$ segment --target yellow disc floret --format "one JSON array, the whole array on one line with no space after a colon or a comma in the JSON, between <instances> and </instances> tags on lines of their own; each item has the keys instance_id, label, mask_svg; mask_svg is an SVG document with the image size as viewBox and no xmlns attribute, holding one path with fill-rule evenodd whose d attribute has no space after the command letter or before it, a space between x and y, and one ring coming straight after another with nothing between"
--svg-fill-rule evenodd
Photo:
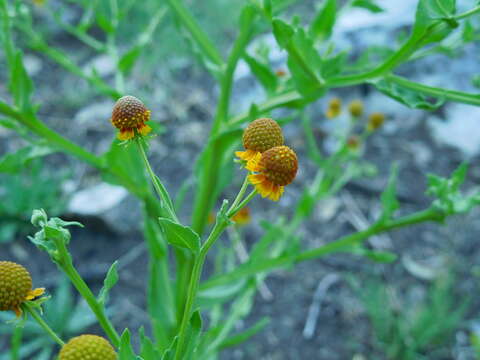
<instances>
[{"instance_id":1,"label":"yellow disc floret","mask_svg":"<svg viewBox=\"0 0 480 360\"><path fill-rule=\"evenodd\" d=\"M0 311L14 311L19 317L21 313L20 305L24 302L35 298L43 294L44 290L43 288L32 290L32 280L30 274L23 266L13 262L7 261L0 261Z\"/></svg>"},{"instance_id":2,"label":"yellow disc floret","mask_svg":"<svg viewBox=\"0 0 480 360\"><path fill-rule=\"evenodd\" d=\"M367 130L370 131L374 131L376 130L382 126L385 120L385 116L383 113L377 112L373 112L369 117L367 125Z\"/></svg>"},{"instance_id":3,"label":"yellow disc floret","mask_svg":"<svg viewBox=\"0 0 480 360\"><path fill-rule=\"evenodd\" d=\"M290 184L295 178L298 168L298 161L295 152L287 146L278 146L259 154L249 161L246 168L256 174L249 175L249 181L255 186L257 190L263 197L267 197L274 201L278 201L284 190L284 186Z\"/></svg>"},{"instance_id":4,"label":"yellow disc floret","mask_svg":"<svg viewBox=\"0 0 480 360\"><path fill-rule=\"evenodd\" d=\"M240 152L236 152L236 154L240 159L248 161L258 153L262 153L276 146L283 145L284 141L282 130L281 128L275 120L268 118L261 118L255 120L248 125L243 134L243 145L246 151Z\"/></svg>"},{"instance_id":5,"label":"yellow disc floret","mask_svg":"<svg viewBox=\"0 0 480 360\"><path fill-rule=\"evenodd\" d=\"M363 105L363 102L359 100L354 100L349 104L348 108L351 115L351 116L356 117L362 116L364 107Z\"/></svg>"},{"instance_id":6,"label":"yellow disc floret","mask_svg":"<svg viewBox=\"0 0 480 360\"><path fill-rule=\"evenodd\" d=\"M82 335L72 339L63 346L59 354L59 360L117 360L117 355L114 349L108 341L102 337L94 335Z\"/></svg>"},{"instance_id":7,"label":"yellow disc floret","mask_svg":"<svg viewBox=\"0 0 480 360\"><path fill-rule=\"evenodd\" d=\"M329 101L328 108L326 112L326 117L330 119L332 119L340 115L341 111L341 109L342 103L340 98L334 97Z\"/></svg>"},{"instance_id":8,"label":"yellow disc floret","mask_svg":"<svg viewBox=\"0 0 480 360\"><path fill-rule=\"evenodd\" d=\"M111 120L112 124L120 131L117 137L121 140L127 140L132 139L135 135L135 131L142 135L147 135L152 129L144 123L150 120L150 112L140 100L132 96L122 96L115 104L113 108Z\"/></svg>"}]
</instances>

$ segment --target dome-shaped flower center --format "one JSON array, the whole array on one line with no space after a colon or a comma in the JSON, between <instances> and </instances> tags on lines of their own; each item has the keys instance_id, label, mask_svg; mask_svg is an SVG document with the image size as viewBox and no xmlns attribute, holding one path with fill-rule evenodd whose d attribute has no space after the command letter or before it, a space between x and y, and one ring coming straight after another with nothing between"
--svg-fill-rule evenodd
<instances>
[{"instance_id":1,"label":"dome-shaped flower center","mask_svg":"<svg viewBox=\"0 0 480 360\"><path fill-rule=\"evenodd\" d=\"M290 184L295 177L298 169L298 161L295 152L287 146L277 146L263 153L258 166L264 170L260 171L265 175L267 179L276 185L283 186Z\"/></svg>"},{"instance_id":2,"label":"dome-shaped flower center","mask_svg":"<svg viewBox=\"0 0 480 360\"><path fill-rule=\"evenodd\" d=\"M14 310L15 311L21 303L25 301L32 287L32 280L28 271L22 266L13 262L5 261L0 261L0 311Z\"/></svg>"},{"instance_id":3,"label":"dome-shaped flower center","mask_svg":"<svg viewBox=\"0 0 480 360\"><path fill-rule=\"evenodd\" d=\"M275 120L268 118L262 118L252 121L245 130L243 136L243 144L245 149L259 152L263 152L273 147L283 145L284 141L282 130Z\"/></svg>"},{"instance_id":4,"label":"dome-shaped flower center","mask_svg":"<svg viewBox=\"0 0 480 360\"><path fill-rule=\"evenodd\" d=\"M116 360L117 358L116 352L107 340L99 336L93 335L82 335L72 339L66 344L62 348L59 355L59 360Z\"/></svg>"}]
</instances>

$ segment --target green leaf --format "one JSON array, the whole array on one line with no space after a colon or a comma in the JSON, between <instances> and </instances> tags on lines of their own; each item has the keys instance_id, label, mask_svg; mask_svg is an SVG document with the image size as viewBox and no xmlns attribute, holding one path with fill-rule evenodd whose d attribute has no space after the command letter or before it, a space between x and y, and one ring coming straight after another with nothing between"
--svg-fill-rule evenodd
<instances>
[{"instance_id":1,"label":"green leaf","mask_svg":"<svg viewBox=\"0 0 480 360\"><path fill-rule=\"evenodd\" d=\"M137 59L141 53L141 51L143 47L141 46L134 46L121 57L118 63L118 66L121 72L125 74L128 74L133 67Z\"/></svg>"},{"instance_id":2,"label":"green leaf","mask_svg":"<svg viewBox=\"0 0 480 360\"><path fill-rule=\"evenodd\" d=\"M260 82L267 92L268 94L272 94L276 91L278 81L277 77L271 70L269 66L262 63L251 56L245 53L244 58L252 72Z\"/></svg>"},{"instance_id":3,"label":"green leaf","mask_svg":"<svg viewBox=\"0 0 480 360\"><path fill-rule=\"evenodd\" d=\"M204 290L199 291L198 295L197 300L198 305L202 308L210 308L215 305L222 304L230 300L240 292L243 290L246 284L246 279L241 279L227 284L215 286Z\"/></svg>"},{"instance_id":4,"label":"green leaf","mask_svg":"<svg viewBox=\"0 0 480 360\"><path fill-rule=\"evenodd\" d=\"M270 318L264 317L258 321L252 326L246 330L225 339L219 346L220 350L221 349L238 346L240 344L245 342L255 335L263 330L270 322Z\"/></svg>"},{"instance_id":5,"label":"green leaf","mask_svg":"<svg viewBox=\"0 0 480 360\"><path fill-rule=\"evenodd\" d=\"M312 22L309 31L311 35L314 39L323 40L327 39L331 36L336 19L337 5L335 0L325 0L322 6L319 10L318 13Z\"/></svg>"},{"instance_id":6,"label":"green leaf","mask_svg":"<svg viewBox=\"0 0 480 360\"><path fill-rule=\"evenodd\" d=\"M428 100L424 95L404 87L399 84L389 80L388 78L383 78L383 79L372 81L371 82L380 92L411 108L427 110L431 111L437 109L445 103L445 98L442 97L438 98L433 102Z\"/></svg>"},{"instance_id":7,"label":"green leaf","mask_svg":"<svg viewBox=\"0 0 480 360\"><path fill-rule=\"evenodd\" d=\"M200 238L198 234L193 230L189 227L176 223L169 219L165 218L159 218L160 224L165 232L167 241L174 246L181 248L187 249L191 251L196 254L200 251Z\"/></svg>"},{"instance_id":8,"label":"green leaf","mask_svg":"<svg viewBox=\"0 0 480 360\"><path fill-rule=\"evenodd\" d=\"M130 333L128 329L125 329L121 336L119 349L119 353L118 354L119 360L133 360L140 359L142 358L136 356L131 345L130 340Z\"/></svg>"},{"instance_id":9,"label":"green leaf","mask_svg":"<svg viewBox=\"0 0 480 360\"><path fill-rule=\"evenodd\" d=\"M115 261L111 266L108 271L105 279L104 280L104 284L100 291L98 298L98 302L103 306L107 303L108 297L109 292L118 281L119 278L117 270L118 261Z\"/></svg>"},{"instance_id":10,"label":"green leaf","mask_svg":"<svg viewBox=\"0 0 480 360\"><path fill-rule=\"evenodd\" d=\"M104 15L104 14L98 12L97 11L96 16L97 23L102 30L107 33L113 33L115 32L115 28L109 18Z\"/></svg>"},{"instance_id":11,"label":"green leaf","mask_svg":"<svg viewBox=\"0 0 480 360\"><path fill-rule=\"evenodd\" d=\"M200 337L202 329L202 320L201 316L200 311L197 310L192 314L189 325L188 336L187 334L188 341L188 345L185 352L185 359L187 360L199 358L197 357L196 352Z\"/></svg>"},{"instance_id":12,"label":"green leaf","mask_svg":"<svg viewBox=\"0 0 480 360\"><path fill-rule=\"evenodd\" d=\"M0 173L16 173L28 164L32 160L36 158L42 157L56 152L57 151L45 144L47 143L43 141L36 144L27 146L18 150L18 151L6 155L2 158L0 158Z\"/></svg>"},{"instance_id":13,"label":"green leaf","mask_svg":"<svg viewBox=\"0 0 480 360\"><path fill-rule=\"evenodd\" d=\"M399 203L396 196L396 188L398 173L398 165L393 165L390 171L390 175L386 189L383 192L381 196L382 210L381 221L387 221L391 219L395 212L399 207Z\"/></svg>"},{"instance_id":14,"label":"green leaf","mask_svg":"<svg viewBox=\"0 0 480 360\"><path fill-rule=\"evenodd\" d=\"M384 11L385 10L378 5L372 0L354 0L351 5L353 7L358 7L366 9L373 13L379 13Z\"/></svg>"},{"instance_id":15,"label":"green leaf","mask_svg":"<svg viewBox=\"0 0 480 360\"><path fill-rule=\"evenodd\" d=\"M292 26L291 26L285 22L279 19L274 19L272 22L273 29L273 33L279 46L282 48L286 48L290 42L295 32Z\"/></svg>"},{"instance_id":16,"label":"green leaf","mask_svg":"<svg viewBox=\"0 0 480 360\"><path fill-rule=\"evenodd\" d=\"M263 6L265 13L267 16L267 17L271 19L273 14L272 11L272 0L263 0Z\"/></svg>"},{"instance_id":17,"label":"green leaf","mask_svg":"<svg viewBox=\"0 0 480 360\"><path fill-rule=\"evenodd\" d=\"M156 350L155 346L152 341L149 337L145 335L145 332L143 326L142 326L139 331L140 335L140 342L141 348L140 353L141 357L145 360L157 360L161 357L160 356L159 352Z\"/></svg>"},{"instance_id":18,"label":"green leaf","mask_svg":"<svg viewBox=\"0 0 480 360\"><path fill-rule=\"evenodd\" d=\"M10 75L9 88L13 96L14 102L17 107L21 109L31 109L30 98L33 91L33 83L24 66L22 52L18 50L15 56L15 60L13 66L10 70Z\"/></svg>"}]
</instances>

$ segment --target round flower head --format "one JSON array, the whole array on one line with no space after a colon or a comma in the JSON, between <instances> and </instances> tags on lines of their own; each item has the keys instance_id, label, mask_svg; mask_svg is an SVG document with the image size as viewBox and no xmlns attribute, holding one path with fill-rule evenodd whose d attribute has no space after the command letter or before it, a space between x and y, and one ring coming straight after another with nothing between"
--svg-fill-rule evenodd
<instances>
[{"instance_id":1,"label":"round flower head","mask_svg":"<svg viewBox=\"0 0 480 360\"><path fill-rule=\"evenodd\" d=\"M17 317L21 315L21 311L20 306L23 302L31 300L43 294L45 289L41 288L32 290L32 280L28 271L22 266L16 263L8 261L0 261L0 311L13 311L16 313Z\"/></svg>"},{"instance_id":2,"label":"round flower head","mask_svg":"<svg viewBox=\"0 0 480 360\"><path fill-rule=\"evenodd\" d=\"M282 130L278 123L272 119L268 118L261 118L256 120L255 120L248 125L243 134L243 145L246 151L242 151L236 152L236 156L243 160L247 161L253 158L258 153L262 153L276 146L283 145L284 141Z\"/></svg>"},{"instance_id":3,"label":"round flower head","mask_svg":"<svg viewBox=\"0 0 480 360\"><path fill-rule=\"evenodd\" d=\"M326 113L326 117L330 119L337 117L341 112L341 107L342 103L340 99L336 97L334 97L329 101L328 108Z\"/></svg>"},{"instance_id":4,"label":"round flower head","mask_svg":"<svg viewBox=\"0 0 480 360\"><path fill-rule=\"evenodd\" d=\"M292 182L296 175L298 168L298 161L295 152L287 146L278 146L272 148L261 154L258 154L248 162L246 167L248 170L257 173L249 175L249 180L256 188L262 197L267 197L274 201L278 201L284 191L284 187Z\"/></svg>"},{"instance_id":5,"label":"round flower head","mask_svg":"<svg viewBox=\"0 0 480 360\"><path fill-rule=\"evenodd\" d=\"M367 128L368 131L374 131L381 127L383 124L385 120L385 116L383 113L377 112L373 112L369 117Z\"/></svg>"},{"instance_id":6,"label":"round flower head","mask_svg":"<svg viewBox=\"0 0 480 360\"><path fill-rule=\"evenodd\" d=\"M358 117L362 115L363 113L363 105L362 101L358 100L353 100L349 105L348 109L352 117Z\"/></svg>"},{"instance_id":7,"label":"round flower head","mask_svg":"<svg viewBox=\"0 0 480 360\"><path fill-rule=\"evenodd\" d=\"M117 355L114 349L108 341L102 337L94 335L82 335L72 339L63 346L59 354L59 360L117 360Z\"/></svg>"},{"instance_id":8,"label":"round flower head","mask_svg":"<svg viewBox=\"0 0 480 360\"><path fill-rule=\"evenodd\" d=\"M144 123L150 120L150 112L140 100L132 96L122 96L115 104L113 108L111 120L112 124L120 131L117 137L121 140L127 140L132 139L135 135L135 131L142 135L147 135L152 129Z\"/></svg>"}]
</instances>

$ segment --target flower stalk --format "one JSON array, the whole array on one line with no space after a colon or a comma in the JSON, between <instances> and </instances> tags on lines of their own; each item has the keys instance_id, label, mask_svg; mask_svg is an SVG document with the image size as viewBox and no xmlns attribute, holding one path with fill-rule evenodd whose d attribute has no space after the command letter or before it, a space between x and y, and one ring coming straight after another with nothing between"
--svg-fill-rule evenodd
<instances>
[{"instance_id":1,"label":"flower stalk","mask_svg":"<svg viewBox=\"0 0 480 360\"><path fill-rule=\"evenodd\" d=\"M58 345L62 346L65 344L63 340L56 334L42 318L34 308L33 305L27 302L22 304L22 309L27 313L31 315L32 317L42 328Z\"/></svg>"}]
</instances>

